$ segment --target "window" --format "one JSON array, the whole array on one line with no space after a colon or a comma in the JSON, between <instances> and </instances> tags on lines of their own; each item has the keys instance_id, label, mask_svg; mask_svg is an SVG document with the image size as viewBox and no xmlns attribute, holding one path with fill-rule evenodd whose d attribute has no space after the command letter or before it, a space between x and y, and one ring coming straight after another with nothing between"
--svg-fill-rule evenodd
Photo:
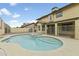
<instances>
[{"instance_id":1,"label":"window","mask_svg":"<svg viewBox=\"0 0 79 59\"><path fill-rule=\"evenodd\" d=\"M32 28L31 29L30 27L29 32L32 32Z\"/></svg>"},{"instance_id":2,"label":"window","mask_svg":"<svg viewBox=\"0 0 79 59\"><path fill-rule=\"evenodd\" d=\"M64 16L63 15L63 13L62 12L58 12L57 14L56 12L56 18Z\"/></svg>"},{"instance_id":3,"label":"window","mask_svg":"<svg viewBox=\"0 0 79 59\"><path fill-rule=\"evenodd\" d=\"M40 30L40 26L38 26L39 32Z\"/></svg>"},{"instance_id":4,"label":"window","mask_svg":"<svg viewBox=\"0 0 79 59\"><path fill-rule=\"evenodd\" d=\"M45 25L43 23L42 27L42 31L45 31Z\"/></svg>"},{"instance_id":5,"label":"window","mask_svg":"<svg viewBox=\"0 0 79 59\"><path fill-rule=\"evenodd\" d=\"M53 33L55 33L55 25L52 25L51 28Z\"/></svg>"},{"instance_id":6,"label":"window","mask_svg":"<svg viewBox=\"0 0 79 59\"><path fill-rule=\"evenodd\" d=\"M72 25L66 25L62 26L62 31L72 31L73 29Z\"/></svg>"}]
</instances>

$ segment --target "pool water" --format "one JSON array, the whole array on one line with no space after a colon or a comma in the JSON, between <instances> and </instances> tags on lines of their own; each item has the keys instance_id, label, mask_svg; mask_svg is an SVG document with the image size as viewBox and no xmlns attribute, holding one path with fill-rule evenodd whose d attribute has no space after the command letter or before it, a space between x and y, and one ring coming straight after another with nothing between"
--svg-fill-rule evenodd
<instances>
[{"instance_id":1,"label":"pool water","mask_svg":"<svg viewBox=\"0 0 79 59\"><path fill-rule=\"evenodd\" d=\"M26 49L38 51L42 51L53 50L58 48L62 46L63 44L61 43L63 42L55 38L44 36L38 35L34 35L28 34L30 35L25 34L27 35L20 35L11 37L3 41L3 42L10 43L17 43L22 47Z\"/></svg>"}]
</instances>

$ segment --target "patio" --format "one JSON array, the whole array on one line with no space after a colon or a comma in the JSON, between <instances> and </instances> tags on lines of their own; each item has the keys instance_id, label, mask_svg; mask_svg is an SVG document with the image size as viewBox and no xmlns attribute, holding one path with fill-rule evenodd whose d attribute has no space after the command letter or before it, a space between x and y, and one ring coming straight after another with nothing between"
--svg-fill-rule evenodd
<instances>
[{"instance_id":1,"label":"patio","mask_svg":"<svg viewBox=\"0 0 79 59\"><path fill-rule=\"evenodd\" d=\"M74 55L72 56L77 55L75 56L79 55L79 51L78 53L79 49L79 40L69 38L63 37L59 37L48 35L44 35L42 36L47 36L57 38L61 40L62 42L63 40L63 46L55 50L49 51L35 51L29 50L22 48L19 44L5 43L0 42L0 48L2 48L5 52L7 55L8 56L70 56ZM2 53L2 52L1 51L1 53Z\"/></svg>"}]
</instances>

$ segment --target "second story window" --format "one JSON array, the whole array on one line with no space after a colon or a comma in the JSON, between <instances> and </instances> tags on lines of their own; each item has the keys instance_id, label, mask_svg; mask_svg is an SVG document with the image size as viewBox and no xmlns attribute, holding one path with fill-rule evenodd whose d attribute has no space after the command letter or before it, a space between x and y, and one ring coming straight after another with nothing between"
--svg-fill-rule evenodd
<instances>
[{"instance_id":1,"label":"second story window","mask_svg":"<svg viewBox=\"0 0 79 59\"><path fill-rule=\"evenodd\" d=\"M63 15L63 13L61 12L57 12L56 14L56 18L64 16Z\"/></svg>"}]
</instances>

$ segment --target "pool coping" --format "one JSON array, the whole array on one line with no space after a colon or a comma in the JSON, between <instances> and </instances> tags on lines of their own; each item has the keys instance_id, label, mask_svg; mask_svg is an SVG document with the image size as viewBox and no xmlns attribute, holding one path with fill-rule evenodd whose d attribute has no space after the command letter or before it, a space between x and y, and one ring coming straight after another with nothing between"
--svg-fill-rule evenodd
<instances>
[{"instance_id":1,"label":"pool coping","mask_svg":"<svg viewBox=\"0 0 79 59\"><path fill-rule=\"evenodd\" d=\"M0 42L3 42L4 43L3 41L4 41L12 37L14 37L14 36L26 35L27 34L27 35L32 33L13 34L13 35L10 35L1 39ZM63 46L63 41L60 40L60 39L51 36L48 36L48 35L40 35L40 36L43 36L44 37L45 36L45 37L55 38L56 40L61 41L62 44L62 46L59 47L55 49L54 50L58 49L58 48L61 48ZM46 50L46 51L42 51L42 50L39 51L37 50L38 51L26 49L26 50L28 50L33 52L46 52L46 51L53 51L53 50ZM6 44L15 44L15 43L7 43L5 42ZM20 45L17 42L16 45ZM36 35L36 33L33 34ZM25 49L25 48L22 47L22 48ZM39 34L38 34L39 35Z\"/></svg>"}]
</instances>

